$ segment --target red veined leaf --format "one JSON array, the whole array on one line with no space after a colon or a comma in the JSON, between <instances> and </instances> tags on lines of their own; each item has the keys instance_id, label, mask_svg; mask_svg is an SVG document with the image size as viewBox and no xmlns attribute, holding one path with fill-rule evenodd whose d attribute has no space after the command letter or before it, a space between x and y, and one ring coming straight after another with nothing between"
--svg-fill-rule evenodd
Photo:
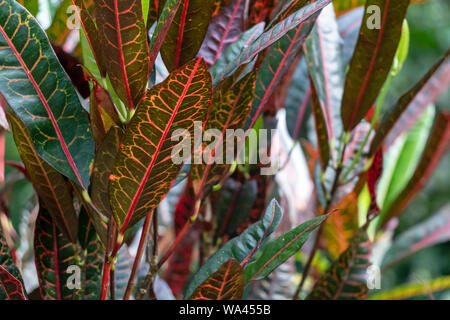
<instances>
[{"instance_id":1,"label":"red veined leaf","mask_svg":"<svg viewBox=\"0 0 450 320\"><path fill-rule=\"evenodd\" d=\"M284 20L275 25L261 35L249 45L243 48L239 56L230 63L221 74L220 78L222 79L231 74L242 65L251 62L259 53L279 40L287 33L298 26L300 24L311 24L309 20L315 18L323 8L331 2L331 0L316 0L318 1L304 7Z\"/></svg>"},{"instance_id":2,"label":"red veined leaf","mask_svg":"<svg viewBox=\"0 0 450 320\"><path fill-rule=\"evenodd\" d=\"M70 0L72 5L76 6L75 14L76 14L81 27L82 28L99 70L102 77L106 76L105 59L102 55L102 50L100 41L99 37L99 33L92 16L88 7L89 6L93 7L94 3L87 4L85 0ZM66 20L65 18L64 23L67 23Z\"/></svg>"},{"instance_id":3,"label":"red veined leaf","mask_svg":"<svg viewBox=\"0 0 450 320\"><path fill-rule=\"evenodd\" d=\"M58 226L73 243L76 243L77 231L77 215L74 208L72 193L68 184L63 176L41 159L34 148L32 139L28 131L20 119L11 111L8 116L13 132L16 145L23 162L27 171L28 176L41 200L44 205L55 221Z\"/></svg>"},{"instance_id":4,"label":"red veined leaf","mask_svg":"<svg viewBox=\"0 0 450 320\"><path fill-rule=\"evenodd\" d=\"M210 129L217 130L220 134L212 144L203 143L203 152L199 150L194 157L198 155L202 156L202 164L193 164L191 171L194 189L196 195L202 197L208 193L213 185L219 182L230 166L228 161L224 161L224 157L229 152L223 148L228 135L227 130L232 129L239 129L243 127L246 117L250 111L255 85L255 73L252 72L236 83L238 75L229 77L222 81L216 88L213 95L211 110L205 128L205 132ZM237 146L241 145L243 141L237 137ZM236 150L232 149L229 153L236 156ZM233 144L232 148L236 147Z\"/></svg>"},{"instance_id":5,"label":"red veined leaf","mask_svg":"<svg viewBox=\"0 0 450 320\"><path fill-rule=\"evenodd\" d=\"M324 113L330 139L337 139L341 136L342 128L340 113L340 105L342 97L345 74L342 59L341 44L342 40L340 37L334 11L332 6L328 6L322 10L318 18L309 38L306 42L306 57L310 75L315 87L319 101Z\"/></svg>"},{"instance_id":6,"label":"red veined leaf","mask_svg":"<svg viewBox=\"0 0 450 320\"><path fill-rule=\"evenodd\" d=\"M368 111L375 101L390 71L397 49L400 40L403 21L409 4L409 0L367 0L366 4L365 13L360 31L359 38L349 68L346 79L341 109L341 115L345 131L351 131L364 118ZM377 14L368 9L371 7L380 9L381 18L378 25L373 28L372 21Z\"/></svg>"},{"instance_id":7,"label":"red veined leaf","mask_svg":"<svg viewBox=\"0 0 450 320\"><path fill-rule=\"evenodd\" d=\"M148 76L149 50L147 40L146 29L142 14L141 0L100 0L95 2L95 9L96 23L99 28L99 39L102 51L102 57L109 57L104 59L104 66L114 88L120 98L130 109L134 109L138 104L143 96L147 85Z\"/></svg>"},{"instance_id":8,"label":"red veined leaf","mask_svg":"<svg viewBox=\"0 0 450 320\"><path fill-rule=\"evenodd\" d=\"M158 21L159 12L160 0L149 0L149 9L147 23L147 29L150 29L154 22Z\"/></svg>"},{"instance_id":9,"label":"red veined leaf","mask_svg":"<svg viewBox=\"0 0 450 320\"><path fill-rule=\"evenodd\" d=\"M294 60L305 40L311 31L314 24L321 10L316 8L316 10L311 10L294 29L290 31L279 40L269 49L267 54L258 70L255 93L255 97L253 101L252 110L251 114L247 122L246 128L252 128L272 94L274 93L283 76Z\"/></svg>"},{"instance_id":10,"label":"red veined leaf","mask_svg":"<svg viewBox=\"0 0 450 320\"><path fill-rule=\"evenodd\" d=\"M329 134L326 123L324 112L320 103L315 87L310 77L311 98L312 102L312 109L313 113L318 144L321 167L324 171L328 165L330 159L330 155Z\"/></svg>"},{"instance_id":11,"label":"red veined leaf","mask_svg":"<svg viewBox=\"0 0 450 320\"><path fill-rule=\"evenodd\" d=\"M371 201L368 215L377 214L380 210L380 209L377 203L377 195L376 188L380 178L383 172L383 151L381 147L376 153L373 160L372 164L368 171L368 175L367 180L369 192L371 199Z\"/></svg>"},{"instance_id":12,"label":"red veined leaf","mask_svg":"<svg viewBox=\"0 0 450 320\"><path fill-rule=\"evenodd\" d=\"M407 117L411 112L416 113L418 117L420 114L414 105L416 101L420 103L420 95L422 91L426 91L434 87L434 82L437 81L448 82L449 77L447 71L450 65L450 62L446 62L450 54L450 48L418 82L401 97L399 99L391 110L389 114L385 116L377 130L374 138L371 144L370 154L374 154L382 144L384 140L392 130L400 129L403 128L403 124L397 121L403 121L403 117ZM426 108L431 100L427 100Z\"/></svg>"},{"instance_id":13,"label":"red veined leaf","mask_svg":"<svg viewBox=\"0 0 450 320\"><path fill-rule=\"evenodd\" d=\"M367 276L367 269L370 264L371 243L368 239L366 229L360 229L353 238L349 246L319 279L306 299L311 300L332 300L355 299L362 300L367 297L368 291L366 276Z\"/></svg>"},{"instance_id":14,"label":"red veined leaf","mask_svg":"<svg viewBox=\"0 0 450 320\"><path fill-rule=\"evenodd\" d=\"M125 133L110 179L110 199L112 210L118 226L123 231L146 215L149 211L157 206L167 193L182 167L182 163L175 164L171 155L172 150L184 142L173 141L174 136L189 139L191 149L193 144L193 137L194 121L204 122L211 100L211 78L205 63L202 59L196 59L174 72L163 82L153 87L139 105L134 116ZM190 137L184 137L178 133L177 129L184 130L190 133ZM183 154L183 160L190 155Z\"/></svg>"},{"instance_id":15,"label":"red veined leaf","mask_svg":"<svg viewBox=\"0 0 450 320\"><path fill-rule=\"evenodd\" d=\"M245 0L231 0L210 23L208 29L206 36L198 55L204 58L209 67L214 64L222 53L226 50L229 45L237 40L243 31L244 25Z\"/></svg>"},{"instance_id":16,"label":"red veined leaf","mask_svg":"<svg viewBox=\"0 0 450 320\"><path fill-rule=\"evenodd\" d=\"M22 282L22 277L19 270L16 265L8 244L3 234L3 230L0 224L0 266L6 271L13 277L21 282ZM7 288L3 289L0 283L0 300L4 299L8 296L8 292L5 292ZM23 283L22 286L23 288Z\"/></svg>"},{"instance_id":17,"label":"red veined leaf","mask_svg":"<svg viewBox=\"0 0 450 320\"><path fill-rule=\"evenodd\" d=\"M189 300L238 300L242 299L244 288L244 271L240 264L234 259L230 259L225 263L213 274L198 287L190 297Z\"/></svg>"},{"instance_id":18,"label":"red veined leaf","mask_svg":"<svg viewBox=\"0 0 450 320\"><path fill-rule=\"evenodd\" d=\"M348 247L351 240L358 229L358 215L357 196L353 191L344 197L339 203L334 206L336 212L330 216L324 224L323 235L326 241L326 247L332 258L337 259Z\"/></svg>"},{"instance_id":19,"label":"red veined leaf","mask_svg":"<svg viewBox=\"0 0 450 320\"><path fill-rule=\"evenodd\" d=\"M34 244L35 262L40 285L41 297L45 300L71 300L76 292L68 288L68 279L71 274L67 272L70 265L77 265L75 258L75 246L60 232L52 218L45 209L40 208L36 223L34 238Z\"/></svg>"},{"instance_id":20,"label":"red veined leaf","mask_svg":"<svg viewBox=\"0 0 450 320\"><path fill-rule=\"evenodd\" d=\"M57 59L44 33L35 19L15 1L9 0L1 0L0 8L0 91L9 105L11 106L30 132L37 153L54 168L86 189L89 184L89 168L93 159L93 150L94 146L87 118L76 93L66 74ZM25 41L26 37L32 33L33 37Z\"/></svg>"},{"instance_id":21,"label":"red veined leaf","mask_svg":"<svg viewBox=\"0 0 450 320\"><path fill-rule=\"evenodd\" d=\"M447 204L437 213L424 221L402 233L397 237L395 239L392 245L386 254L383 263L383 267L389 267L417 252L422 249L441 243L449 242L450 238L450 205Z\"/></svg>"},{"instance_id":22,"label":"red veined leaf","mask_svg":"<svg viewBox=\"0 0 450 320\"><path fill-rule=\"evenodd\" d=\"M229 241L213 255L206 262L193 277L187 288L185 296L189 297L199 285L215 272L227 261L232 258L237 260L244 267L248 264L258 249L264 246L266 239L277 229L282 217L282 212L277 200L272 200L266 209L264 216L256 223L252 225L243 232L239 236L234 238Z\"/></svg>"},{"instance_id":23,"label":"red veined leaf","mask_svg":"<svg viewBox=\"0 0 450 320\"><path fill-rule=\"evenodd\" d=\"M182 3L173 21L163 45L161 49L161 55L166 66L169 72L180 67L188 62L196 56L201 46L207 31L214 5L214 0L182 0ZM162 0L160 6L169 0Z\"/></svg>"},{"instance_id":24,"label":"red veined leaf","mask_svg":"<svg viewBox=\"0 0 450 320\"><path fill-rule=\"evenodd\" d=\"M282 2L278 2L274 11L274 16L270 22L270 26L281 21L285 19L290 15L294 13L308 4L312 4L311 3L316 0L289 0Z\"/></svg>"},{"instance_id":25,"label":"red veined leaf","mask_svg":"<svg viewBox=\"0 0 450 320\"><path fill-rule=\"evenodd\" d=\"M324 216L317 217L304 223L275 239L267 243L262 252L255 261L249 263L245 270L245 282L253 280L261 279L265 277L299 251L308 238L312 231L314 231L329 215L322 215Z\"/></svg>"},{"instance_id":26,"label":"red veined leaf","mask_svg":"<svg viewBox=\"0 0 450 320\"><path fill-rule=\"evenodd\" d=\"M80 211L79 224L79 240L82 247L84 249L82 259L81 277L82 277L81 283L82 287L78 295L83 300L90 300L99 299L101 283L104 252L102 245L102 243L97 240L97 234L94 227L94 223L91 218L90 219L85 210Z\"/></svg>"},{"instance_id":27,"label":"red veined leaf","mask_svg":"<svg viewBox=\"0 0 450 320\"><path fill-rule=\"evenodd\" d=\"M6 300L26 300L23 289L21 281L20 281L10 273L0 264L0 289L2 289L6 295Z\"/></svg>"},{"instance_id":28,"label":"red veined leaf","mask_svg":"<svg viewBox=\"0 0 450 320\"><path fill-rule=\"evenodd\" d=\"M448 150L450 145L450 112L440 112L436 117L427 142L421 158L411 178L403 190L392 203L390 207L383 211L380 220L380 226L384 225L392 218L400 215L414 197L425 185L433 173L442 158Z\"/></svg>"},{"instance_id":29,"label":"red veined leaf","mask_svg":"<svg viewBox=\"0 0 450 320\"><path fill-rule=\"evenodd\" d=\"M150 44L149 65L149 73L153 70L155 62L159 53L160 53L161 47L168 33L173 21L182 1L183 0L168 0L165 4L159 17L157 26L156 26L152 40Z\"/></svg>"},{"instance_id":30,"label":"red veined leaf","mask_svg":"<svg viewBox=\"0 0 450 320\"><path fill-rule=\"evenodd\" d=\"M121 122L119 118L118 112L109 93L92 77L91 77L93 88L90 97L90 120L93 136L97 146L99 146L102 142L109 131L114 126L121 126Z\"/></svg>"}]
</instances>

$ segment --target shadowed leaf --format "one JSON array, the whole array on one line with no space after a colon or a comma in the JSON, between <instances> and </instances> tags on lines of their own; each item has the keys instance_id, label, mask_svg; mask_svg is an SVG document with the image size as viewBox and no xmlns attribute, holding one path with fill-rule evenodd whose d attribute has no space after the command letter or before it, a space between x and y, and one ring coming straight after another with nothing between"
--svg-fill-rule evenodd
<instances>
[{"instance_id":1,"label":"shadowed leaf","mask_svg":"<svg viewBox=\"0 0 450 320\"><path fill-rule=\"evenodd\" d=\"M244 271L240 264L235 259L231 259L225 263L213 274L198 287L197 288L189 299L190 300L238 300L242 299L244 288Z\"/></svg>"},{"instance_id":2,"label":"shadowed leaf","mask_svg":"<svg viewBox=\"0 0 450 320\"><path fill-rule=\"evenodd\" d=\"M330 155L329 134L325 118L325 114L320 103L317 93L311 79L310 80L311 95L312 105L312 112L314 117L315 129L317 137L320 160L322 170L325 170L328 165L330 159Z\"/></svg>"},{"instance_id":3,"label":"shadowed leaf","mask_svg":"<svg viewBox=\"0 0 450 320\"><path fill-rule=\"evenodd\" d=\"M44 33L35 19L24 10L19 4L11 0L1 0L0 8L0 91L30 132L37 153L54 168L76 182L85 189L89 185L89 167L93 159L93 142L88 121L77 95L70 81L58 61ZM33 37L26 39L31 33Z\"/></svg>"}]
</instances>

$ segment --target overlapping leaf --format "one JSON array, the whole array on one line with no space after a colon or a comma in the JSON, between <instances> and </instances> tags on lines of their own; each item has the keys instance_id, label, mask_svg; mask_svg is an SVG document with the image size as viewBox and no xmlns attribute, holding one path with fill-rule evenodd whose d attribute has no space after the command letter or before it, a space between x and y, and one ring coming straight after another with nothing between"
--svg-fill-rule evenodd
<instances>
[{"instance_id":1,"label":"overlapping leaf","mask_svg":"<svg viewBox=\"0 0 450 320\"><path fill-rule=\"evenodd\" d=\"M327 214L308 221L300 225L279 237L267 243L262 252L255 261L250 263L245 269L245 281L247 282L253 280L261 279L265 277L299 251L303 245L307 240L309 235L329 216Z\"/></svg>"},{"instance_id":2,"label":"overlapping leaf","mask_svg":"<svg viewBox=\"0 0 450 320\"><path fill-rule=\"evenodd\" d=\"M170 28L161 50L161 55L168 70L171 71L180 67L195 57L201 47L202 43L207 31L214 5L214 0L184 0L179 8ZM163 0L159 4L161 7L167 0Z\"/></svg>"},{"instance_id":3,"label":"overlapping leaf","mask_svg":"<svg viewBox=\"0 0 450 320\"><path fill-rule=\"evenodd\" d=\"M23 289L22 283L15 277L10 273L0 264L0 289L3 289L7 300L26 300Z\"/></svg>"},{"instance_id":4,"label":"overlapping leaf","mask_svg":"<svg viewBox=\"0 0 450 320\"><path fill-rule=\"evenodd\" d=\"M147 85L148 76L149 50L147 41L146 30L142 14L141 0L100 0L95 2L95 10L96 22L99 29L99 38L102 50L102 57L105 57L104 65L113 86L121 100L131 109L135 108L143 96Z\"/></svg>"},{"instance_id":5,"label":"overlapping leaf","mask_svg":"<svg viewBox=\"0 0 450 320\"><path fill-rule=\"evenodd\" d=\"M221 79L233 73L241 65L251 62L258 54L260 52L279 40L287 33L302 23L310 24L311 17L316 17L324 7L330 3L330 0L319 0L304 7L272 27L261 35L249 45L242 50L239 56L228 65L222 73Z\"/></svg>"},{"instance_id":6,"label":"overlapping leaf","mask_svg":"<svg viewBox=\"0 0 450 320\"><path fill-rule=\"evenodd\" d=\"M341 109L341 115L345 131L351 131L364 118L376 99L390 71L397 49L400 40L403 22L409 4L409 0L368 0L366 3L366 9L358 40L353 57L350 64L346 79ZM371 6L381 9L380 26L374 26L374 13L370 10L366 10Z\"/></svg>"},{"instance_id":7,"label":"overlapping leaf","mask_svg":"<svg viewBox=\"0 0 450 320\"><path fill-rule=\"evenodd\" d=\"M446 153L450 145L450 113L446 112L441 112L437 115L421 158L411 178L401 193L396 198L389 207L381 213L380 226L384 225L391 218L400 215L413 198L425 185L433 173L442 158Z\"/></svg>"},{"instance_id":8,"label":"overlapping leaf","mask_svg":"<svg viewBox=\"0 0 450 320\"><path fill-rule=\"evenodd\" d=\"M14 134L14 138L20 155L27 171L30 180L46 208L58 226L71 241L75 243L77 234L77 216L73 204L73 200L72 193L64 177L40 158L33 146L33 143L28 131L19 118L11 111L8 116Z\"/></svg>"},{"instance_id":9,"label":"overlapping leaf","mask_svg":"<svg viewBox=\"0 0 450 320\"><path fill-rule=\"evenodd\" d=\"M245 0L233 0L228 3L210 23L205 39L199 52L199 56L203 57L209 66L213 65L224 51L228 48L229 45L237 40L243 31L244 26L244 22Z\"/></svg>"},{"instance_id":10,"label":"overlapping leaf","mask_svg":"<svg viewBox=\"0 0 450 320\"><path fill-rule=\"evenodd\" d=\"M67 272L70 265L76 265L75 254L75 247L59 230L49 214L45 209L41 208L36 221L36 226L34 236L34 249L36 266L39 282L41 295L44 300L69 300L73 299L76 292L68 288L69 278L71 274Z\"/></svg>"},{"instance_id":11,"label":"overlapping leaf","mask_svg":"<svg viewBox=\"0 0 450 320\"><path fill-rule=\"evenodd\" d=\"M211 101L211 78L203 59L197 59L187 64L182 68L172 73L165 81L149 90L145 99L143 99L126 131L122 142L122 146L116 158L115 166L110 179L110 197L111 205L116 222L119 228L126 228L129 223L133 224L143 217L163 199L179 172L183 163L175 164L172 158L172 149L184 143L173 138L188 139L192 151L194 121L204 122L207 111ZM189 138L179 131L175 132L176 128L189 134ZM185 160L189 155L183 154Z\"/></svg>"},{"instance_id":12,"label":"overlapping leaf","mask_svg":"<svg viewBox=\"0 0 450 320\"><path fill-rule=\"evenodd\" d=\"M44 33L35 19L15 1L9 0L1 0L0 8L0 91L30 132L36 150L41 157L57 170L85 188L89 186L89 167L93 159L93 141L87 118L75 91L66 74L60 65Z\"/></svg>"},{"instance_id":13,"label":"overlapping leaf","mask_svg":"<svg viewBox=\"0 0 450 320\"><path fill-rule=\"evenodd\" d=\"M282 212L276 200L272 200L267 208L265 213L261 220L251 226L241 233L241 235L229 241L212 256L210 258L193 277L186 291L186 296L189 297L200 284L216 271L227 261L232 258L238 261L243 266L247 265L258 249L264 246L265 241L269 235L273 233L281 221L282 216Z\"/></svg>"},{"instance_id":14,"label":"overlapping leaf","mask_svg":"<svg viewBox=\"0 0 450 320\"><path fill-rule=\"evenodd\" d=\"M223 81L217 87L214 92L211 108L211 112L205 127L205 132L210 129L217 130L220 135L216 137L214 143L208 145L204 142L203 149L197 153L201 156L203 150L203 159L202 164L194 164L192 168L192 176L194 189L197 195L203 190L206 194L212 186L220 180L226 171L233 159L225 159L227 155L236 155L235 146L230 146L229 141L235 138L229 138L228 130L242 128L246 118L250 111L255 85L255 73L252 72L236 83L235 82L238 75L229 77ZM239 140L236 145L242 145L244 141ZM232 151L227 149L232 147Z\"/></svg>"},{"instance_id":15,"label":"overlapping leaf","mask_svg":"<svg viewBox=\"0 0 450 320\"><path fill-rule=\"evenodd\" d=\"M397 127L397 122L399 127L404 126L397 121L401 121L403 116L406 116L406 112L418 112L414 107L415 99L418 99L422 90L426 90L429 86L434 87L433 82L441 80L441 75L448 78L448 73L445 72L448 68L449 63L446 63L450 54L450 48L418 82L401 97L399 99L389 113L383 119L381 125L377 128L375 136L372 141L370 153L374 154L382 144L384 140L388 135L392 129ZM433 101L429 101L430 104ZM406 111L410 109L412 111ZM445 79L443 79L445 83Z\"/></svg>"},{"instance_id":16,"label":"overlapping leaf","mask_svg":"<svg viewBox=\"0 0 450 320\"><path fill-rule=\"evenodd\" d=\"M230 259L225 263L213 274L198 287L196 289L189 299L190 300L238 300L242 299L244 288L244 271L240 264L234 259Z\"/></svg>"},{"instance_id":17,"label":"overlapping leaf","mask_svg":"<svg viewBox=\"0 0 450 320\"><path fill-rule=\"evenodd\" d=\"M366 232L364 229L360 229L355 235L349 246L319 279L307 299L312 300L331 300L366 299L368 291L366 276L368 268L370 264L369 257L370 257L371 245Z\"/></svg>"}]
</instances>

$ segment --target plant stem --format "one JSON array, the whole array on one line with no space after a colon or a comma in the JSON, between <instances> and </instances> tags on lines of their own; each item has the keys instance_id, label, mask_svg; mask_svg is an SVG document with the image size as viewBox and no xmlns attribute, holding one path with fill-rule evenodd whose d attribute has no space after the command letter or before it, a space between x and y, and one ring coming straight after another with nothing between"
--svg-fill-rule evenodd
<instances>
[{"instance_id":1,"label":"plant stem","mask_svg":"<svg viewBox=\"0 0 450 320\"><path fill-rule=\"evenodd\" d=\"M147 241L148 235L150 230L152 219L154 215L154 209L148 213L145 219L139 243L138 248L129 279L126 290L123 297L123 300L127 300L130 298L131 292L136 283L135 281L137 272Z\"/></svg>"}]
</instances>

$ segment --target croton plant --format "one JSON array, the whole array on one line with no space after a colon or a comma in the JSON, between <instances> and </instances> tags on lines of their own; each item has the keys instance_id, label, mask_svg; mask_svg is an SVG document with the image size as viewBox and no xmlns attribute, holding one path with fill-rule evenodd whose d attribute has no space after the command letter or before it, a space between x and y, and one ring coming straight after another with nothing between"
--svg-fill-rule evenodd
<instances>
[{"instance_id":1,"label":"croton plant","mask_svg":"<svg viewBox=\"0 0 450 320\"><path fill-rule=\"evenodd\" d=\"M449 50L428 71L425 65L415 84L392 103L385 98L393 80L401 70L409 50L408 7L424 1L392 0L68 0L56 1L0 0L0 82L1 126L0 299L243 299L398 299L450 287L450 278L443 277L421 285L409 283L392 291L373 291L385 269L425 247L450 240L450 207L393 239L397 218L423 188L448 149L450 138L450 113L436 109L433 104L450 84ZM244 133L226 150L235 158L219 161L230 131ZM11 133L14 140L7 143L8 152L18 152L21 160L5 160L5 140ZM198 132L212 132L215 139L198 137ZM270 142L262 144L267 130L274 133ZM267 175L267 165L275 166L275 171ZM269 155L272 163L265 162L262 154Z\"/></svg>"}]
</instances>

